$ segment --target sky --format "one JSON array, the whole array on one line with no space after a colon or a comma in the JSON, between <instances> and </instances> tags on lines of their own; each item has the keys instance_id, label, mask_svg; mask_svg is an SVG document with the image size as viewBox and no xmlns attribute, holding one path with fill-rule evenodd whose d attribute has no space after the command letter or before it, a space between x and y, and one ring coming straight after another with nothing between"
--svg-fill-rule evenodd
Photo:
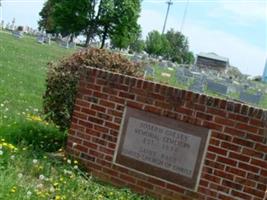
<instances>
[{"instance_id":1,"label":"sky","mask_svg":"<svg viewBox=\"0 0 267 200\"><path fill-rule=\"evenodd\" d=\"M231 65L239 68L242 73L253 75L262 75L264 68L265 61L267 58L267 0L172 0L173 4L170 9L166 30L173 29L177 31L181 31L188 39L190 49L195 55L201 52L213 52L223 57L229 58ZM45 0L2 0L2 18L5 22L11 22L14 17L16 20L16 25L27 25L36 29L39 17L39 13ZM143 0L142 5L142 11L139 20L143 33L144 39L149 31L155 30L162 31L167 8L166 0Z\"/></svg>"}]
</instances>

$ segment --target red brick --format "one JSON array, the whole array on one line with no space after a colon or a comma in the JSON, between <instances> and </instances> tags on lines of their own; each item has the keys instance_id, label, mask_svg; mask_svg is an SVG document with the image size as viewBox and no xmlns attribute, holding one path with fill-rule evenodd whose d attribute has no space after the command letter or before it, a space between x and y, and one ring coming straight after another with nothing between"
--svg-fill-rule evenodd
<instances>
[{"instance_id":1,"label":"red brick","mask_svg":"<svg viewBox=\"0 0 267 200\"><path fill-rule=\"evenodd\" d=\"M196 117L199 118L206 120L211 121L213 120L213 116L211 115L200 112L197 112Z\"/></svg>"},{"instance_id":2,"label":"red brick","mask_svg":"<svg viewBox=\"0 0 267 200\"><path fill-rule=\"evenodd\" d=\"M213 115L217 115L223 117L227 116L226 115L226 111L212 108L207 108L207 113L209 113Z\"/></svg>"},{"instance_id":3,"label":"red brick","mask_svg":"<svg viewBox=\"0 0 267 200\"><path fill-rule=\"evenodd\" d=\"M256 186L256 182L250 180L246 178L239 177L235 177L235 182L240 184L243 185L250 186L251 187L255 187Z\"/></svg>"},{"instance_id":4,"label":"red brick","mask_svg":"<svg viewBox=\"0 0 267 200\"><path fill-rule=\"evenodd\" d=\"M235 124L235 122L231 120L225 118L219 117L215 117L215 120L214 121L219 124L229 126L234 126Z\"/></svg>"},{"instance_id":5,"label":"red brick","mask_svg":"<svg viewBox=\"0 0 267 200\"><path fill-rule=\"evenodd\" d=\"M228 116L229 119L233 119L233 120L247 123L249 120L249 118L247 116L239 115L231 113L229 113Z\"/></svg>"},{"instance_id":6,"label":"red brick","mask_svg":"<svg viewBox=\"0 0 267 200\"><path fill-rule=\"evenodd\" d=\"M246 138L246 139L258 142L263 142L264 140L264 136L258 135L247 133Z\"/></svg>"},{"instance_id":7,"label":"red brick","mask_svg":"<svg viewBox=\"0 0 267 200\"><path fill-rule=\"evenodd\" d=\"M119 130L120 128L120 126L116 124L109 122L106 121L105 124L105 126L112 129Z\"/></svg>"},{"instance_id":8,"label":"red brick","mask_svg":"<svg viewBox=\"0 0 267 200\"><path fill-rule=\"evenodd\" d=\"M262 167L263 169L267 169L267 161L265 160L266 161L262 160L258 160L253 158L252 157L251 164Z\"/></svg>"},{"instance_id":9,"label":"red brick","mask_svg":"<svg viewBox=\"0 0 267 200\"><path fill-rule=\"evenodd\" d=\"M79 125L80 125L86 128L92 128L93 126L93 124L91 122L87 121L80 120L78 121Z\"/></svg>"},{"instance_id":10,"label":"red brick","mask_svg":"<svg viewBox=\"0 0 267 200\"><path fill-rule=\"evenodd\" d=\"M265 192L266 191L260 191L249 187L245 187L244 190L245 193L248 193L261 198L264 198Z\"/></svg>"},{"instance_id":11,"label":"red brick","mask_svg":"<svg viewBox=\"0 0 267 200\"><path fill-rule=\"evenodd\" d=\"M231 193L233 196L238 197L244 200L250 200L253 198L251 196L242 192L237 192L239 191L232 190Z\"/></svg>"},{"instance_id":12,"label":"red brick","mask_svg":"<svg viewBox=\"0 0 267 200\"><path fill-rule=\"evenodd\" d=\"M246 172L240 169L229 166L227 166L226 169L226 171L235 175L241 176L244 177L246 176Z\"/></svg>"},{"instance_id":13,"label":"red brick","mask_svg":"<svg viewBox=\"0 0 267 200\"><path fill-rule=\"evenodd\" d=\"M204 172L202 177L207 180L212 182L217 183L219 184L221 180L221 179L222 178L218 177L205 173Z\"/></svg>"},{"instance_id":14,"label":"red brick","mask_svg":"<svg viewBox=\"0 0 267 200\"><path fill-rule=\"evenodd\" d=\"M93 93L94 96L102 99L107 99L108 97L108 95L101 92L95 91Z\"/></svg>"},{"instance_id":15,"label":"red brick","mask_svg":"<svg viewBox=\"0 0 267 200\"><path fill-rule=\"evenodd\" d=\"M253 142L245 140L246 139L234 138L233 141L233 143L248 147L253 148L254 144Z\"/></svg>"},{"instance_id":16,"label":"red brick","mask_svg":"<svg viewBox=\"0 0 267 200\"><path fill-rule=\"evenodd\" d=\"M176 111L180 113L188 115L192 115L193 114L193 110L192 110L185 108L179 106L179 107L176 108Z\"/></svg>"},{"instance_id":17,"label":"red brick","mask_svg":"<svg viewBox=\"0 0 267 200\"><path fill-rule=\"evenodd\" d=\"M88 120L93 123L95 123L101 125L104 123L104 120L94 117L88 117ZM88 122L88 124L92 124L90 123ZM91 125L92 126L88 128L90 128L93 126Z\"/></svg>"},{"instance_id":18,"label":"red brick","mask_svg":"<svg viewBox=\"0 0 267 200\"><path fill-rule=\"evenodd\" d=\"M225 127L224 132L226 133L230 133L228 134L240 137L244 137L245 136L245 132L240 130L234 129L236 128Z\"/></svg>"},{"instance_id":19,"label":"red brick","mask_svg":"<svg viewBox=\"0 0 267 200\"><path fill-rule=\"evenodd\" d=\"M122 179L124 181L135 184L136 183L136 179L135 178L124 174L120 174L120 179Z\"/></svg>"},{"instance_id":20,"label":"red brick","mask_svg":"<svg viewBox=\"0 0 267 200\"><path fill-rule=\"evenodd\" d=\"M229 187L233 189L240 190L244 187L243 186L234 182L227 180L223 180L222 183L222 185Z\"/></svg>"},{"instance_id":21,"label":"red brick","mask_svg":"<svg viewBox=\"0 0 267 200\"><path fill-rule=\"evenodd\" d=\"M252 157L262 158L264 154L262 153L264 152L258 152L251 149L245 148L243 148L242 153L243 154L248 155Z\"/></svg>"},{"instance_id":22,"label":"red brick","mask_svg":"<svg viewBox=\"0 0 267 200\"><path fill-rule=\"evenodd\" d=\"M135 95L133 94L131 94L127 92L121 92L120 91L119 96L127 99L131 99L134 100L135 99Z\"/></svg>"},{"instance_id":23,"label":"red brick","mask_svg":"<svg viewBox=\"0 0 267 200\"><path fill-rule=\"evenodd\" d=\"M256 150L262 152L267 152L267 145L264 145L257 143L255 147Z\"/></svg>"},{"instance_id":24,"label":"red brick","mask_svg":"<svg viewBox=\"0 0 267 200\"><path fill-rule=\"evenodd\" d=\"M230 158L242 161L247 162L250 160L250 157L240 154L234 153L235 152L230 152L229 157Z\"/></svg>"},{"instance_id":25,"label":"red brick","mask_svg":"<svg viewBox=\"0 0 267 200\"><path fill-rule=\"evenodd\" d=\"M220 185L212 183L210 183L210 187L211 189L226 193L230 193L229 192L230 189L226 187L224 187Z\"/></svg>"},{"instance_id":26,"label":"red brick","mask_svg":"<svg viewBox=\"0 0 267 200\"><path fill-rule=\"evenodd\" d=\"M233 166L236 166L237 165L237 161L236 161L232 159L226 158L219 156L218 155L217 160L218 162L226 164Z\"/></svg>"},{"instance_id":27,"label":"red brick","mask_svg":"<svg viewBox=\"0 0 267 200\"><path fill-rule=\"evenodd\" d=\"M112 101L100 100L100 105L105 107L112 108L112 109L115 108L115 103L111 102Z\"/></svg>"},{"instance_id":28,"label":"red brick","mask_svg":"<svg viewBox=\"0 0 267 200\"><path fill-rule=\"evenodd\" d=\"M210 147L209 145L208 150L214 153L222 155L226 155L227 153L227 151L217 147L211 146Z\"/></svg>"},{"instance_id":29,"label":"red brick","mask_svg":"<svg viewBox=\"0 0 267 200\"><path fill-rule=\"evenodd\" d=\"M244 163L240 162L238 165L238 167L247 171L252 171L250 172L258 173L259 171L259 167L257 167Z\"/></svg>"},{"instance_id":30,"label":"red brick","mask_svg":"<svg viewBox=\"0 0 267 200\"><path fill-rule=\"evenodd\" d=\"M151 184L147 182L139 180L137 182L138 187L139 186L141 186L145 188L153 190L152 189L154 188L153 184Z\"/></svg>"},{"instance_id":31,"label":"red brick","mask_svg":"<svg viewBox=\"0 0 267 200\"><path fill-rule=\"evenodd\" d=\"M162 109L152 106L146 106L145 105L144 110L155 114L161 114L162 110Z\"/></svg>"},{"instance_id":32,"label":"red brick","mask_svg":"<svg viewBox=\"0 0 267 200\"><path fill-rule=\"evenodd\" d=\"M216 130L221 131L222 131L223 126L220 125L212 122L206 121L204 121L203 126L207 128Z\"/></svg>"},{"instance_id":33,"label":"red brick","mask_svg":"<svg viewBox=\"0 0 267 200\"><path fill-rule=\"evenodd\" d=\"M99 111L105 113L106 112L106 108L101 106L95 105L94 104L90 107L94 110Z\"/></svg>"},{"instance_id":34,"label":"red brick","mask_svg":"<svg viewBox=\"0 0 267 200\"><path fill-rule=\"evenodd\" d=\"M96 146L98 145L91 142L87 141L84 140L83 142L83 146L84 145L89 148L91 149L95 149L96 150L98 146Z\"/></svg>"},{"instance_id":35,"label":"red brick","mask_svg":"<svg viewBox=\"0 0 267 200\"><path fill-rule=\"evenodd\" d=\"M109 99L110 101L118 103L124 105L125 101L125 99L115 96L110 96Z\"/></svg>"},{"instance_id":36,"label":"red brick","mask_svg":"<svg viewBox=\"0 0 267 200\"><path fill-rule=\"evenodd\" d=\"M118 93L119 92L115 89L110 87L103 87L102 90L102 92L112 95L116 96Z\"/></svg>"},{"instance_id":37,"label":"red brick","mask_svg":"<svg viewBox=\"0 0 267 200\"><path fill-rule=\"evenodd\" d=\"M264 127L264 124L262 120L252 119L250 119L249 124L255 126L260 127Z\"/></svg>"},{"instance_id":38,"label":"red brick","mask_svg":"<svg viewBox=\"0 0 267 200\"><path fill-rule=\"evenodd\" d=\"M81 111L82 113L89 114L91 116L95 116L96 115L96 111L88 108L82 108Z\"/></svg>"},{"instance_id":39,"label":"red brick","mask_svg":"<svg viewBox=\"0 0 267 200\"><path fill-rule=\"evenodd\" d=\"M221 148L222 147L228 150L232 150L236 152L239 152L241 149L241 147L237 145L227 142L222 142L221 144Z\"/></svg>"},{"instance_id":40,"label":"red brick","mask_svg":"<svg viewBox=\"0 0 267 200\"><path fill-rule=\"evenodd\" d=\"M220 170L216 170L214 171L214 175L215 175L219 177L221 177L225 179L232 180L234 179L234 175L232 174L230 174Z\"/></svg>"},{"instance_id":41,"label":"red brick","mask_svg":"<svg viewBox=\"0 0 267 200\"><path fill-rule=\"evenodd\" d=\"M246 124L241 123L237 123L236 126L236 128L247 131L254 133L257 133L258 132L258 128L256 127L250 126Z\"/></svg>"},{"instance_id":42,"label":"red brick","mask_svg":"<svg viewBox=\"0 0 267 200\"><path fill-rule=\"evenodd\" d=\"M138 109L143 109L144 105L141 103L136 102L132 101L127 101L127 106Z\"/></svg>"}]
</instances>

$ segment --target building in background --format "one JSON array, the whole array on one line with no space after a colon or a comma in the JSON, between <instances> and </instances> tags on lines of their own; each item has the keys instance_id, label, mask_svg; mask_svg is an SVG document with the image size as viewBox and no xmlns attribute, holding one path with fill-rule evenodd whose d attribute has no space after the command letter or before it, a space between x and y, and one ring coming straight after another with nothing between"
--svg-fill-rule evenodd
<instances>
[{"instance_id":1,"label":"building in background","mask_svg":"<svg viewBox=\"0 0 267 200\"><path fill-rule=\"evenodd\" d=\"M222 57L214 53L199 53L197 56L196 62L195 64L200 68L210 69L215 70L220 72L224 72L229 66L229 59L224 57Z\"/></svg>"},{"instance_id":2,"label":"building in background","mask_svg":"<svg viewBox=\"0 0 267 200\"><path fill-rule=\"evenodd\" d=\"M267 83L267 60L266 58L265 66L262 79L263 79L263 81Z\"/></svg>"}]
</instances>

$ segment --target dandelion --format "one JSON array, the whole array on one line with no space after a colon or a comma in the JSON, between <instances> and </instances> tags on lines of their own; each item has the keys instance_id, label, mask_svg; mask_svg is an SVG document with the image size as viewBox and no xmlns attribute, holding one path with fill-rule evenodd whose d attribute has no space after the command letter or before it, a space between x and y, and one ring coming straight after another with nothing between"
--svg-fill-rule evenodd
<instances>
[{"instance_id":1,"label":"dandelion","mask_svg":"<svg viewBox=\"0 0 267 200\"><path fill-rule=\"evenodd\" d=\"M16 187L15 186L11 188L13 189L9 190L13 193L17 192L16 191Z\"/></svg>"},{"instance_id":2,"label":"dandelion","mask_svg":"<svg viewBox=\"0 0 267 200\"><path fill-rule=\"evenodd\" d=\"M74 164L78 164L78 161L76 160L75 159Z\"/></svg>"},{"instance_id":3,"label":"dandelion","mask_svg":"<svg viewBox=\"0 0 267 200\"><path fill-rule=\"evenodd\" d=\"M37 164L38 160L37 159L33 159L32 163L33 161L33 164Z\"/></svg>"},{"instance_id":4,"label":"dandelion","mask_svg":"<svg viewBox=\"0 0 267 200\"><path fill-rule=\"evenodd\" d=\"M54 193L55 192L55 188L54 187L50 187L49 191L52 193Z\"/></svg>"},{"instance_id":5,"label":"dandelion","mask_svg":"<svg viewBox=\"0 0 267 200\"><path fill-rule=\"evenodd\" d=\"M41 174L39 177L40 180L44 180L45 178L45 176Z\"/></svg>"},{"instance_id":6,"label":"dandelion","mask_svg":"<svg viewBox=\"0 0 267 200\"><path fill-rule=\"evenodd\" d=\"M71 160L69 158L67 161L68 164L71 164Z\"/></svg>"},{"instance_id":7,"label":"dandelion","mask_svg":"<svg viewBox=\"0 0 267 200\"><path fill-rule=\"evenodd\" d=\"M26 195L28 196L26 197L30 197L32 194L32 192L31 191L27 191Z\"/></svg>"},{"instance_id":8,"label":"dandelion","mask_svg":"<svg viewBox=\"0 0 267 200\"><path fill-rule=\"evenodd\" d=\"M76 165L74 165L74 169L78 169L78 166Z\"/></svg>"},{"instance_id":9,"label":"dandelion","mask_svg":"<svg viewBox=\"0 0 267 200\"><path fill-rule=\"evenodd\" d=\"M55 200L60 200L61 199L60 195L56 195Z\"/></svg>"},{"instance_id":10,"label":"dandelion","mask_svg":"<svg viewBox=\"0 0 267 200\"><path fill-rule=\"evenodd\" d=\"M42 188L43 188L43 184L39 184L35 187L39 189Z\"/></svg>"}]
</instances>

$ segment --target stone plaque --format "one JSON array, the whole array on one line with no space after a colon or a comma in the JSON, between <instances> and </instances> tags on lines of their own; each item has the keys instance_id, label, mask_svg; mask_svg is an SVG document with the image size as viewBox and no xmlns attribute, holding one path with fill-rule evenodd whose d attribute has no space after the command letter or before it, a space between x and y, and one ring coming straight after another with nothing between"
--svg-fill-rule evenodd
<instances>
[{"instance_id":1,"label":"stone plaque","mask_svg":"<svg viewBox=\"0 0 267 200\"><path fill-rule=\"evenodd\" d=\"M207 129L171 119L166 117L160 116L128 107L126 111L119 142L117 154L115 162L122 165L158 178L195 190L198 184L199 175L204 154L209 136L209 130Z\"/></svg>"}]
</instances>

